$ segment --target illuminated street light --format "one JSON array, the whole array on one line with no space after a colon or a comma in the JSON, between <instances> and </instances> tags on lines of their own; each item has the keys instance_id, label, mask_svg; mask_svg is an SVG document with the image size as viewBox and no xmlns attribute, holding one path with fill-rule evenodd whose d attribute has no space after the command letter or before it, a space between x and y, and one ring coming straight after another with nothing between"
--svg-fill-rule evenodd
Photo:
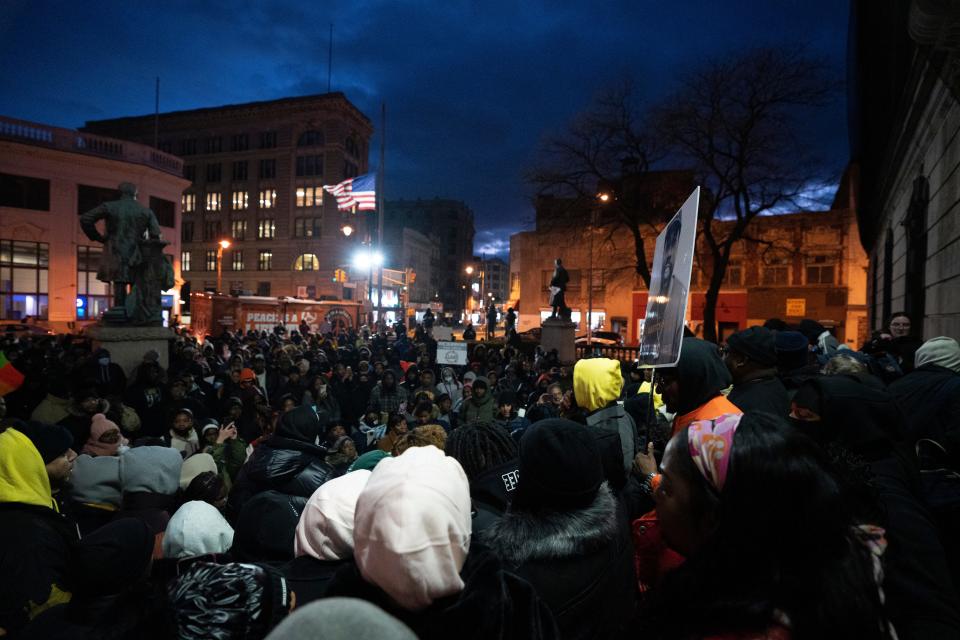
<instances>
[{"instance_id":1,"label":"illuminated street light","mask_svg":"<svg viewBox=\"0 0 960 640\"><path fill-rule=\"evenodd\" d=\"M469 275L473 275L471 274L475 271L474 270L473 266L468 266L465 268L465 272Z\"/></svg>"},{"instance_id":2,"label":"illuminated street light","mask_svg":"<svg viewBox=\"0 0 960 640\"><path fill-rule=\"evenodd\" d=\"M378 251L372 251L368 249L363 249L354 254L352 263L357 269L368 270L382 265L384 261L384 257L382 253Z\"/></svg>"},{"instance_id":3,"label":"illuminated street light","mask_svg":"<svg viewBox=\"0 0 960 640\"><path fill-rule=\"evenodd\" d=\"M601 192L603 193L598 194L598 199L602 202L608 202L610 199L610 194L605 192Z\"/></svg>"},{"instance_id":4,"label":"illuminated street light","mask_svg":"<svg viewBox=\"0 0 960 640\"><path fill-rule=\"evenodd\" d=\"M224 250L230 247L230 241L226 239L222 239L218 243L216 258L217 274L217 285L216 290L218 294L221 292L222 280L222 255Z\"/></svg>"},{"instance_id":5,"label":"illuminated street light","mask_svg":"<svg viewBox=\"0 0 960 640\"><path fill-rule=\"evenodd\" d=\"M220 247L224 250L230 247L231 244L229 240L224 239L219 241L219 243Z\"/></svg>"},{"instance_id":6,"label":"illuminated street light","mask_svg":"<svg viewBox=\"0 0 960 640\"><path fill-rule=\"evenodd\" d=\"M341 228L342 233L347 237L350 237L354 231L354 226L349 223L344 223Z\"/></svg>"}]
</instances>

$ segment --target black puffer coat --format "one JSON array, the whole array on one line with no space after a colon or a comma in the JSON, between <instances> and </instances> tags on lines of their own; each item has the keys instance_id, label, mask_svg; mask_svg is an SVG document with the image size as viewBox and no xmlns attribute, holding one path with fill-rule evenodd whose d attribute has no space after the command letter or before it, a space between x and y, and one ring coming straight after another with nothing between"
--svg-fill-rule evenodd
<instances>
[{"instance_id":1,"label":"black puffer coat","mask_svg":"<svg viewBox=\"0 0 960 640\"><path fill-rule=\"evenodd\" d=\"M327 452L325 448L316 444L321 429L320 420L311 406L300 406L284 414L275 434L258 446L247 462L241 468L229 498L227 508L228 517L235 522L243 506L252 496L265 491L274 490L287 495L309 497L321 485L334 476L334 469L324 461Z\"/></svg>"}]
</instances>

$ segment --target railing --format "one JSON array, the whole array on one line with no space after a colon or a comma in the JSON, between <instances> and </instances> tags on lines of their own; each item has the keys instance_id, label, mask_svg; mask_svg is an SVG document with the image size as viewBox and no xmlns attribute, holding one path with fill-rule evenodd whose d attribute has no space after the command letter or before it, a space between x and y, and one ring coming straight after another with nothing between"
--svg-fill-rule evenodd
<instances>
[{"instance_id":1,"label":"railing","mask_svg":"<svg viewBox=\"0 0 960 640\"><path fill-rule=\"evenodd\" d=\"M149 166L179 176L183 176L183 161L177 157L157 150L148 146L107 137L0 116L0 138L25 143L45 146L55 149L115 159L127 162Z\"/></svg>"},{"instance_id":2,"label":"railing","mask_svg":"<svg viewBox=\"0 0 960 640\"><path fill-rule=\"evenodd\" d=\"M578 360L583 359L597 357L602 357L621 361L622 362L632 362L638 359L640 350L639 347L635 347L616 345L584 345L576 345L576 356Z\"/></svg>"}]
</instances>

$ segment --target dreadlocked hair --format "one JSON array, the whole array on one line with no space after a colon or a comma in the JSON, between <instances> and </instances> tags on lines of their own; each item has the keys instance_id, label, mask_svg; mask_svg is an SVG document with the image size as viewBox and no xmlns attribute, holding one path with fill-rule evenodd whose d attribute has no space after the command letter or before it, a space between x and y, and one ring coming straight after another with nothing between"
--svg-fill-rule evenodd
<instances>
[{"instance_id":1,"label":"dreadlocked hair","mask_svg":"<svg viewBox=\"0 0 960 640\"><path fill-rule=\"evenodd\" d=\"M446 453L460 462L470 482L487 470L509 461L519 456L516 444L505 429L485 422L479 422L458 427L449 434L446 444Z\"/></svg>"}]
</instances>

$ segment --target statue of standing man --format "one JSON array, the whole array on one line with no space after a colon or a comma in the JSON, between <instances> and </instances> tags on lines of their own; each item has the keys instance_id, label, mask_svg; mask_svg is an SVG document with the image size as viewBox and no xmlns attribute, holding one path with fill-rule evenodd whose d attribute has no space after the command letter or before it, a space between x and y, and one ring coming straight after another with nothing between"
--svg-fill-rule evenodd
<instances>
[{"instance_id":1,"label":"statue of standing man","mask_svg":"<svg viewBox=\"0 0 960 640\"><path fill-rule=\"evenodd\" d=\"M565 320L569 320L570 315L565 303L565 293L569 280L569 276L562 264L562 260L558 257L555 261L555 269L549 284L551 296L550 297L550 304L552 308L552 313L551 318L559 317Z\"/></svg>"},{"instance_id":2,"label":"statue of standing man","mask_svg":"<svg viewBox=\"0 0 960 640\"><path fill-rule=\"evenodd\" d=\"M157 258L145 257L143 251L149 246L161 242L159 224L153 212L136 201L137 187L131 183L125 182L119 185L121 199L104 203L82 214L80 220L81 227L88 238L103 243L104 248L97 274L99 280L113 284L114 308L109 312L113 317L122 314L126 321L143 321L147 318L129 317L126 313L116 311L127 307L127 285L138 284L144 289L143 277L156 279L157 267L147 263ZM100 219L105 221L105 234L101 234L95 225ZM149 286L157 292L156 308L160 305L158 289Z\"/></svg>"}]
</instances>

